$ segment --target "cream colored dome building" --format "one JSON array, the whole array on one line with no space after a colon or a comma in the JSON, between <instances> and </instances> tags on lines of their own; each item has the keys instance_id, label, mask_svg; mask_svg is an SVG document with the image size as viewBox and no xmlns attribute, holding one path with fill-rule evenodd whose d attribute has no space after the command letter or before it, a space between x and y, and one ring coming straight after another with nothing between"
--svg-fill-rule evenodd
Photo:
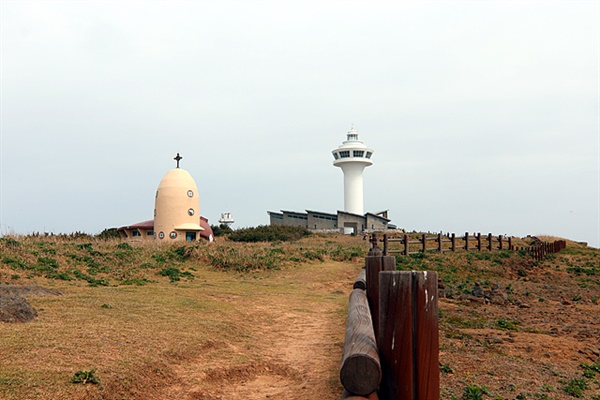
<instances>
[{"instance_id":1,"label":"cream colored dome building","mask_svg":"<svg viewBox=\"0 0 600 400\"><path fill-rule=\"evenodd\" d=\"M177 167L168 171L159 184L155 196L154 220L147 221L129 226L122 227L118 229L123 238L155 239L161 241L196 241L204 238L213 241L213 233L206 218L200 217L200 209L199 190L193 178L189 172L179 167L179 162L182 158L178 153L176 157Z\"/></svg>"}]
</instances>

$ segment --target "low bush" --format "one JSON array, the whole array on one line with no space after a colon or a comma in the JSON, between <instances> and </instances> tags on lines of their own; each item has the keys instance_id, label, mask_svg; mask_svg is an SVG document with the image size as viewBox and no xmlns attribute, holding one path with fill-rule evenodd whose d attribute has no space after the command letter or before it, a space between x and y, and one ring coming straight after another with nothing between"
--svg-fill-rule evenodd
<instances>
[{"instance_id":1,"label":"low bush","mask_svg":"<svg viewBox=\"0 0 600 400\"><path fill-rule=\"evenodd\" d=\"M261 225L261 226L250 228L244 228L236 230L229 234L229 240L237 242L262 242L285 241L293 241L298 240L311 234L309 230L303 227L280 225Z\"/></svg>"}]
</instances>

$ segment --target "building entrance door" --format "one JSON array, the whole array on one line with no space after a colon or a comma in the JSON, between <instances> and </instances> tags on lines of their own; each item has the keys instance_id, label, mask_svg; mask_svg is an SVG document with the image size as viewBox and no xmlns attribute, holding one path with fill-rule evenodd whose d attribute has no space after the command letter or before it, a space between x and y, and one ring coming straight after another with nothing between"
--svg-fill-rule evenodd
<instances>
[{"instance_id":1,"label":"building entrance door","mask_svg":"<svg viewBox=\"0 0 600 400\"><path fill-rule=\"evenodd\" d=\"M186 241L196 241L196 232L186 232Z\"/></svg>"}]
</instances>

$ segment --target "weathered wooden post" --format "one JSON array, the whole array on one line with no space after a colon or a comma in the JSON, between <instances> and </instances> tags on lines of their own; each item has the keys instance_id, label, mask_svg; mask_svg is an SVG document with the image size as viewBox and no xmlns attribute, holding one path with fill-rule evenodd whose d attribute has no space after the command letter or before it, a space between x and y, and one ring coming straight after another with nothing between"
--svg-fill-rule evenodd
<instances>
[{"instance_id":1,"label":"weathered wooden post","mask_svg":"<svg viewBox=\"0 0 600 400\"><path fill-rule=\"evenodd\" d=\"M467 253L469 250L469 235L467 231L465 234L464 241L465 239L465 249Z\"/></svg>"},{"instance_id":2,"label":"weathered wooden post","mask_svg":"<svg viewBox=\"0 0 600 400\"><path fill-rule=\"evenodd\" d=\"M367 255L365 264L367 293L368 302L370 309L376 339L377 337L377 332L379 320L379 306L378 302L379 290L379 283L378 276L382 269L382 252L377 245L377 235L373 233L371 242L372 246Z\"/></svg>"},{"instance_id":3,"label":"weathered wooden post","mask_svg":"<svg viewBox=\"0 0 600 400\"><path fill-rule=\"evenodd\" d=\"M425 253L426 253L427 249L426 242L426 235L424 234L422 234L422 252Z\"/></svg>"},{"instance_id":4,"label":"weathered wooden post","mask_svg":"<svg viewBox=\"0 0 600 400\"><path fill-rule=\"evenodd\" d=\"M499 246L498 248L500 251L503 250L503 239L502 235L500 235L498 236Z\"/></svg>"},{"instance_id":5,"label":"weathered wooden post","mask_svg":"<svg viewBox=\"0 0 600 400\"><path fill-rule=\"evenodd\" d=\"M409 255L409 238L407 234L404 234L404 255L407 256Z\"/></svg>"},{"instance_id":6,"label":"weathered wooden post","mask_svg":"<svg viewBox=\"0 0 600 400\"><path fill-rule=\"evenodd\" d=\"M389 235L385 234L383 236L384 249L383 247L383 254L386 255L388 254L388 236Z\"/></svg>"},{"instance_id":7,"label":"weathered wooden post","mask_svg":"<svg viewBox=\"0 0 600 400\"><path fill-rule=\"evenodd\" d=\"M488 243L487 248L490 252L491 251L493 250L493 237L492 233L488 233L487 239Z\"/></svg>"},{"instance_id":8,"label":"weathered wooden post","mask_svg":"<svg viewBox=\"0 0 600 400\"><path fill-rule=\"evenodd\" d=\"M456 250L456 238L455 233L452 233L451 238L451 248L452 252L455 252Z\"/></svg>"},{"instance_id":9,"label":"weathered wooden post","mask_svg":"<svg viewBox=\"0 0 600 400\"><path fill-rule=\"evenodd\" d=\"M438 276L436 272L399 271L389 272L385 271L380 274L380 324L378 345L381 365L384 372L379 392L380 398L385 399L439 400L439 350L437 294Z\"/></svg>"},{"instance_id":10,"label":"weathered wooden post","mask_svg":"<svg viewBox=\"0 0 600 400\"><path fill-rule=\"evenodd\" d=\"M443 248L442 247L443 243L442 234L440 233L438 233L438 252L441 253L443 252Z\"/></svg>"},{"instance_id":11,"label":"weathered wooden post","mask_svg":"<svg viewBox=\"0 0 600 400\"><path fill-rule=\"evenodd\" d=\"M350 393L362 396L367 396L377 390L382 377L380 362L367 297L364 291L360 289L354 289L350 295L342 362L340 370L340 380L344 388Z\"/></svg>"},{"instance_id":12,"label":"weathered wooden post","mask_svg":"<svg viewBox=\"0 0 600 400\"><path fill-rule=\"evenodd\" d=\"M480 231L477 235L477 249L480 253L482 249L481 244L481 235Z\"/></svg>"},{"instance_id":13,"label":"weathered wooden post","mask_svg":"<svg viewBox=\"0 0 600 400\"><path fill-rule=\"evenodd\" d=\"M512 238L510 235L508 238L508 249L510 250L514 250L512 242Z\"/></svg>"},{"instance_id":14,"label":"weathered wooden post","mask_svg":"<svg viewBox=\"0 0 600 400\"><path fill-rule=\"evenodd\" d=\"M372 247L367 256L365 268L366 274L366 282L368 303L371 311L371 315L376 339L378 334L379 324L379 274L381 271L388 270L392 271L395 270L395 256L384 256L381 250L377 245L377 235L373 234L371 239Z\"/></svg>"}]
</instances>

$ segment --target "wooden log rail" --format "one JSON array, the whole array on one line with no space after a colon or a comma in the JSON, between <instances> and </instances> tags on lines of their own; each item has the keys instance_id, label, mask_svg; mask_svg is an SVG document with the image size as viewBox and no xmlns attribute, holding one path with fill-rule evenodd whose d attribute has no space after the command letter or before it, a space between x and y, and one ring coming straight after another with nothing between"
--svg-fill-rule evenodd
<instances>
[{"instance_id":1,"label":"wooden log rail","mask_svg":"<svg viewBox=\"0 0 600 400\"><path fill-rule=\"evenodd\" d=\"M400 237L391 237L385 233L383 236L383 254L388 255L394 253L401 254L406 256L412 254L432 252L454 252L459 250L472 251L481 251L485 249L489 251L498 250L506 250L513 249L512 238L501 235L494 236L490 233L486 236L482 237L481 233L470 235L467 231L463 237L457 237L454 233L446 235L440 233L435 236L420 235L417 239L411 239L409 235L405 234ZM401 243L401 249L390 249L390 243ZM428 243L435 243L435 246L428 246Z\"/></svg>"},{"instance_id":2,"label":"wooden log rail","mask_svg":"<svg viewBox=\"0 0 600 400\"><path fill-rule=\"evenodd\" d=\"M381 381L382 374L372 321L367 298L365 291L361 289L354 289L350 295L343 354L340 372L340 380L344 388L350 393L361 396L367 396L376 391Z\"/></svg>"},{"instance_id":3,"label":"wooden log rail","mask_svg":"<svg viewBox=\"0 0 600 400\"><path fill-rule=\"evenodd\" d=\"M342 400L439 400L439 348L437 290L437 272L414 272L395 271L395 256L384 256L377 244L377 237L372 235L372 247L366 259L366 265L357 278L349 300L348 316L340 376L343 387Z\"/></svg>"}]
</instances>

